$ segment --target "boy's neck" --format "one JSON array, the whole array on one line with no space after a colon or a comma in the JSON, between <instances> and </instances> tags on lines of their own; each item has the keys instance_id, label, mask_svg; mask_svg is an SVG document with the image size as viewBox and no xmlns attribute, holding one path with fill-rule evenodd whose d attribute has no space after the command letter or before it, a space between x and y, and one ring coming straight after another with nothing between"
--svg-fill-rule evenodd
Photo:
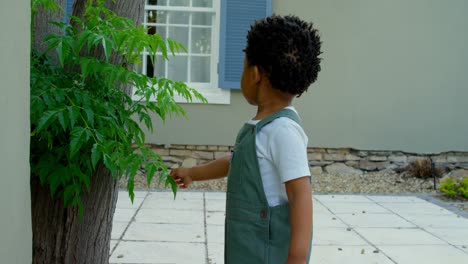
<instances>
[{"instance_id":1,"label":"boy's neck","mask_svg":"<svg viewBox=\"0 0 468 264\"><path fill-rule=\"evenodd\" d=\"M257 113L253 120L260 120L266 117L291 105L293 97L293 95L287 94L275 89L271 87L264 87L260 89L259 88L257 98L258 98L257 105Z\"/></svg>"}]
</instances>

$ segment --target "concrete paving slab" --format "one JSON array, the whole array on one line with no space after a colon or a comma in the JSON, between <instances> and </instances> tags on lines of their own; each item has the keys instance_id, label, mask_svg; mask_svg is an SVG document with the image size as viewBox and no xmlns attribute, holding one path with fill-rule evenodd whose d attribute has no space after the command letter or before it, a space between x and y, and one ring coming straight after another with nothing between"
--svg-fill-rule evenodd
<instances>
[{"instance_id":1,"label":"concrete paving slab","mask_svg":"<svg viewBox=\"0 0 468 264\"><path fill-rule=\"evenodd\" d=\"M224 264L224 244L216 243L208 243L208 260L207 264Z\"/></svg>"},{"instance_id":2,"label":"concrete paving slab","mask_svg":"<svg viewBox=\"0 0 468 264\"><path fill-rule=\"evenodd\" d=\"M384 195L367 195L366 197L373 201L377 202L378 203L426 203L426 201L417 197L413 196L404 196Z\"/></svg>"},{"instance_id":3,"label":"concrete paving slab","mask_svg":"<svg viewBox=\"0 0 468 264\"><path fill-rule=\"evenodd\" d=\"M137 210L135 209L131 209L119 208L117 207L114 214L114 218L113 221L116 222L130 222L130 221L133 217L135 214Z\"/></svg>"},{"instance_id":4,"label":"concrete paving slab","mask_svg":"<svg viewBox=\"0 0 468 264\"><path fill-rule=\"evenodd\" d=\"M208 225L206 226L207 232L207 242L210 243L219 243L223 244L224 243L224 239L225 229L224 225Z\"/></svg>"},{"instance_id":5,"label":"concrete paving slab","mask_svg":"<svg viewBox=\"0 0 468 264\"><path fill-rule=\"evenodd\" d=\"M330 213L324 213L318 214L320 213L315 213L313 216L313 223L314 229L316 228L333 227L340 228L344 228L348 227L344 222L340 220L337 216Z\"/></svg>"},{"instance_id":6,"label":"concrete paving slab","mask_svg":"<svg viewBox=\"0 0 468 264\"><path fill-rule=\"evenodd\" d=\"M387 257L380 251L373 252L377 249L369 246L319 246L319 245L312 248L312 253L311 258L309 263L312 264L377 264L396 264Z\"/></svg>"},{"instance_id":7,"label":"concrete paving slab","mask_svg":"<svg viewBox=\"0 0 468 264\"><path fill-rule=\"evenodd\" d=\"M468 255L459 249L455 247L451 246L442 246L440 245L436 246L432 245L428 246L406 246L383 246L379 247L380 249L397 263L400 264L408 264L421 263L425 264L458 263L468 263Z\"/></svg>"},{"instance_id":8,"label":"concrete paving slab","mask_svg":"<svg viewBox=\"0 0 468 264\"><path fill-rule=\"evenodd\" d=\"M223 225L224 227L225 221L225 213L223 212L207 212L206 215L206 224L209 225Z\"/></svg>"},{"instance_id":9,"label":"concrete paving slab","mask_svg":"<svg viewBox=\"0 0 468 264\"><path fill-rule=\"evenodd\" d=\"M177 197L174 201L174 199L163 196L155 195L151 195L147 197L142 206L142 208L147 209L160 209L183 210L203 210L204 206L203 199L197 198Z\"/></svg>"},{"instance_id":10,"label":"concrete paving slab","mask_svg":"<svg viewBox=\"0 0 468 264\"><path fill-rule=\"evenodd\" d=\"M110 263L137 263L144 264L166 263L189 264L206 264L206 252L204 244L200 243L182 243L152 242L121 241L110 258Z\"/></svg>"},{"instance_id":11,"label":"concrete paving slab","mask_svg":"<svg viewBox=\"0 0 468 264\"><path fill-rule=\"evenodd\" d=\"M135 198L143 198L150 192L147 190L135 190L134 192ZM129 199L130 199L129 196L128 191L124 190L120 190L118 196L119 197L125 197Z\"/></svg>"},{"instance_id":12,"label":"concrete paving slab","mask_svg":"<svg viewBox=\"0 0 468 264\"><path fill-rule=\"evenodd\" d=\"M322 204L319 202L314 201L313 206L313 214L315 214L330 213L330 212L327 207L326 207Z\"/></svg>"},{"instance_id":13,"label":"concrete paving slab","mask_svg":"<svg viewBox=\"0 0 468 264\"><path fill-rule=\"evenodd\" d=\"M224 212L226 208L226 201L222 199L206 199L205 202L207 211L213 211Z\"/></svg>"},{"instance_id":14,"label":"concrete paving slab","mask_svg":"<svg viewBox=\"0 0 468 264\"><path fill-rule=\"evenodd\" d=\"M464 218L460 216L444 215L433 215L429 216L424 214L402 214L402 217L415 224L423 228L453 228L462 230L463 229L468 229L468 219Z\"/></svg>"},{"instance_id":15,"label":"concrete paving slab","mask_svg":"<svg viewBox=\"0 0 468 264\"><path fill-rule=\"evenodd\" d=\"M346 213L354 213L358 214L363 213L390 213L390 211L379 205L375 203L357 203L345 202L347 203L341 202L327 202L323 204L326 207L333 213L337 214Z\"/></svg>"},{"instance_id":16,"label":"concrete paving slab","mask_svg":"<svg viewBox=\"0 0 468 264\"><path fill-rule=\"evenodd\" d=\"M355 228L356 232L360 234L374 245L378 246L383 245L448 245L446 242L423 230L415 228L404 228L400 229L396 228Z\"/></svg>"},{"instance_id":17,"label":"concrete paving slab","mask_svg":"<svg viewBox=\"0 0 468 264\"><path fill-rule=\"evenodd\" d=\"M409 214L413 214L436 215L448 215L455 216L454 213L446 209L428 202L421 203L386 203L382 204L382 206L393 212L402 215Z\"/></svg>"},{"instance_id":18,"label":"concrete paving slab","mask_svg":"<svg viewBox=\"0 0 468 264\"><path fill-rule=\"evenodd\" d=\"M444 240L453 245L468 245L468 229L466 228L426 228L426 231Z\"/></svg>"},{"instance_id":19,"label":"concrete paving slab","mask_svg":"<svg viewBox=\"0 0 468 264\"><path fill-rule=\"evenodd\" d=\"M111 239L120 239L125 229L128 225L128 222L113 222L112 227L111 235Z\"/></svg>"},{"instance_id":20,"label":"concrete paving slab","mask_svg":"<svg viewBox=\"0 0 468 264\"><path fill-rule=\"evenodd\" d=\"M353 227L376 227L399 228L397 227L406 228L411 228L416 227L415 225L410 223L404 219L396 215L392 214L369 214L337 214L337 216L341 218L343 222Z\"/></svg>"},{"instance_id":21,"label":"concrete paving slab","mask_svg":"<svg viewBox=\"0 0 468 264\"><path fill-rule=\"evenodd\" d=\"M347 228L333 228L326 227L322 228L314 228L313 245L336 245L359 246L370 246L366 241L359 236L356 232L351 229Z\"/></svg>"},{"instance_id":22,"label":"concrete paving slab","mask_svg":"<svg viewBox=\"0 0 468 264\"><path fill-rule=\"evenodd\" d=\"M116 208L129 209L138 209L143 201L145 199L142 197L138 198L134 198L134 200L133 205L129 197L125 197L119 196L117 200Z\"/></svg>"},{"instance_id":23,"label":"concrete paving slab","mask_svg":"<svg viewBox=\"0 0 468 264\"><path fill-rule=\"evenodd\" d=\"M365 196L359 195L342 195L338 194L336 195L314 195L315 199L316 199L320 202L324 203L331 202L341 202L348 203L346 202L355 203L371 203L375 202L369 199Z\"/></svg>"},{"instance_id":24,"label":"concrete paving slab","mask_svg":"<svg viewBox=\"0 0 468 264\"><path fill-rule=\"evenodd\" d=\"M226 200L226 193L224 192L205 192L205 199L210 200L217 199Z\"/></svg>"},{"instance_id":25,"label":"concrete paving slab","mask_svg":"<svg viewBox=\"0 0 468 264\"><path fill-rule=\"evenodd\" d=\"M135 217L135 222L157 223L185 224L183 223L191 224L197 224L195 223L204 224L204 212L201 210L196 211L194 210L182 210L160 209L140 209Z\"/></svg>"},{"instance_id":26,"label":"concrete paving slab","mask_svg":"<svg viewBox=\"0 0 468 264\"><path fill-rule=\"evenodd\" d=\"M184 198L187 199L203 199L203 192L186 191L180 190L177 193L175 200ZM172 199L174 200L174 194L170 191L164 191L158 192L160 191L149 192L149 198L152 197L157 197L161 198Z\"/></svg>"},{"instance_id":27,"label":"concrete paving slab","mask_svg":"<svg viewBox=\"0 0 468 264\"><path fill-rule=\"evenodd\" d=\"M203 224L165 224L143 223L139 223L133 222L129 227L124 235L123 240L148 241L157 241L162 242L166 241L173 242L197 242L201 243L205 241L205 237L204 228Z\"/></svg>"},{"instance_id":28,"label":"concrete paving slab","mask_svg":"<svg viewBox=\"0 0 468 264\"><path fill-rule=\"evenodd\" d=\"M467 245L457 246L457 248L461 249L463 251L468 254L468 243Z\"/></svg>"}]
</instances>

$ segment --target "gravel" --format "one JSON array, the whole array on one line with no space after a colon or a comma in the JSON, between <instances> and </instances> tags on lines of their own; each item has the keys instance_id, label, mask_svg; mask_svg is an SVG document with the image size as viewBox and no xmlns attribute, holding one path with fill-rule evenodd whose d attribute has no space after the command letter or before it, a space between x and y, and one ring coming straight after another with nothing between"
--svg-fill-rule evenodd
<instances>
[{"instance_id":1,"label":"gravel","mask_svg":"<svg viewBox=\"0 0 468 264\"><path fill-rule=\"evenodd\" d=\"M312 189L314 193L336 193L369 194L397 194L420 193L432 194L439 199L444 200L444 202L456 202L455 206L462 210L468 211L468 201L456 200L451 200L447 198L440 198L440 192L434 190L434 186L433 179L422 179L409 176L404 173L397 173L393 171L382 171L378 172L371 172L360 175L333 175L325 173L312 176ZM189 189L200 190L226 191L227 178L202 182L194 182ZM135 178L135 189L148 189L145 174L139 173ZM161 190L166 189L162 183L159 187L154 179L149 190ZM123 178L120 183L121 188L127 187ZM439 187L439 178L435 182Z\"/></svg>"}]
</instances>

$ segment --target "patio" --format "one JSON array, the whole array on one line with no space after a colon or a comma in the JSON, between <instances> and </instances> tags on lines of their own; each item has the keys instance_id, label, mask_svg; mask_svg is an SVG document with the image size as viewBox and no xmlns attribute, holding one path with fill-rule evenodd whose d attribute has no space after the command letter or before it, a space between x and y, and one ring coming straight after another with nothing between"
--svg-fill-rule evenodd
<instances>
[{"instance_id":1,"label":"patio","mask_svg":"<svg viewBox=\"0 0 468 264\"><path fill-rule=\"evenodd\" d=\"M310 263L331 264L369 264L373 263L382 264L392 263L405 264L423 263L428 264L453 263L468 263L468 220L463 213L457 214L452 211L416 196L352 195L326 195L314 194L314 230L313 251ZM120 191L112 232L110 263L187 263L194 264L223 263L223 251L225 194L221 192L179 192L175 201L171 192L158 192L136 191L134 205L131 204L126 191Z\"/></svg>"}]
</instances>

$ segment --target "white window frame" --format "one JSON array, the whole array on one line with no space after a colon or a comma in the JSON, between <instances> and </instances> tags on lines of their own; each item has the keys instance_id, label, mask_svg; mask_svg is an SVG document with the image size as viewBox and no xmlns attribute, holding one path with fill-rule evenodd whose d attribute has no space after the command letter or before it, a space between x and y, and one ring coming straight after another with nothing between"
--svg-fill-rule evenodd
<instances>
[{"instance_id":1,"label":"white window frame","mask_svg":"<svg viewBox=\"0 0 468 264\"><path fill-rule=\"evenodd\" d=\"M229 89L223 89L219 88L219 75L218 71L219 57L220 25L220 5L221 0L213 0L213 4L212 8L207 8L167 6L157 6L149 5L145 2L144 22L143 25L147 27L147 10L170 11L205 11L208 9L214 13L214 18L211 36L212 34L210 73L210 82L209 87L202 83L187 83L188 86L194 88L206 98L209 104L230 104L231 93ZM181 103L188 103L185 99L177 95L175 97L176 102ZM143 56L142 64L142 68L146 68L146 56ZM190 103L201 103L199 100L195 99ZM191 71L190 67L188 67L188 71ZM137 99L135 95L133 99ZM187 44L191 46L191 43Z\"/></svg>"}]
</instances>

